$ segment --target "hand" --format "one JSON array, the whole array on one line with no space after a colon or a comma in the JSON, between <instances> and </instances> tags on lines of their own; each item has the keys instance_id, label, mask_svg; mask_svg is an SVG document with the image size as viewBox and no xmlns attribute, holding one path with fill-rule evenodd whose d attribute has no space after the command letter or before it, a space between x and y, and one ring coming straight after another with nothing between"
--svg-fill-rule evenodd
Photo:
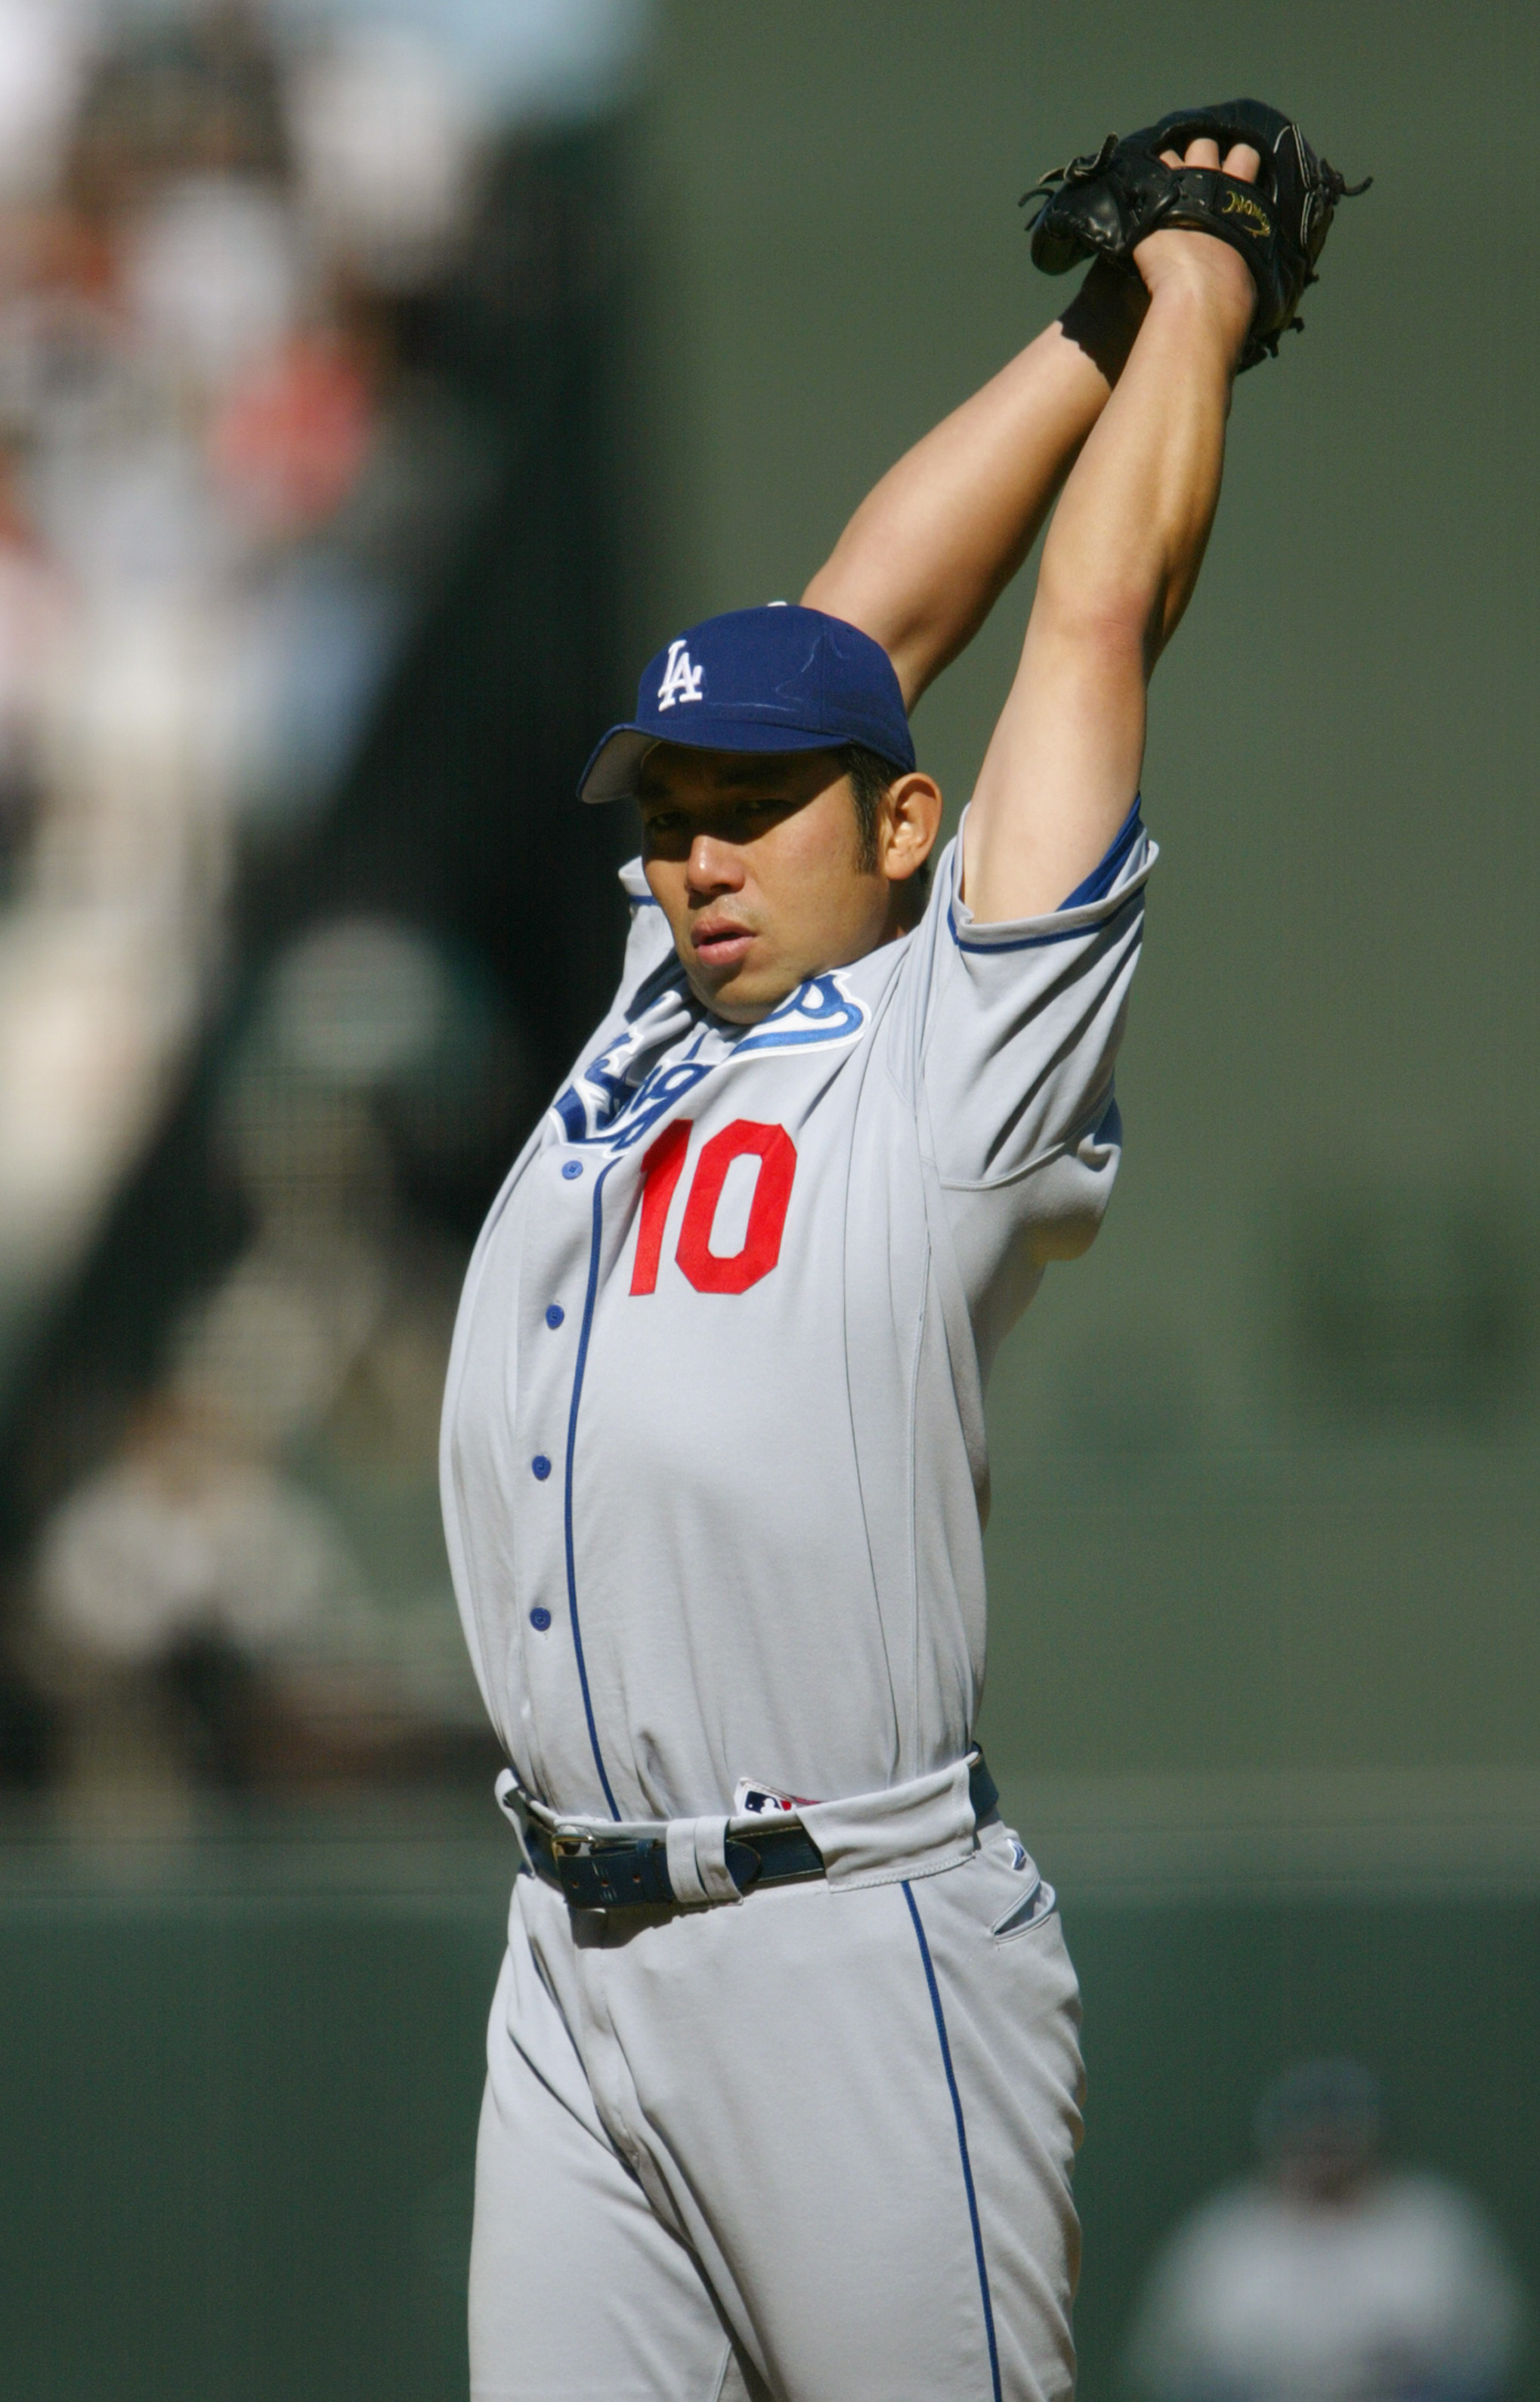
<instances>
[{"instance_id":1,"label":"hand","mask_svg":"<svg viewBox=\"0 0 1540 2402\"><path fill-rule=\"evenodd\" d=\"M1227 242L1204 232L1183 228L1164 228L1148 237L1134 252L1134 262L1151 297L1175 289L1191 294L1218 313L1232 330L1237 351L1245 338L1256 308L1257 289L1244 259ZM1217 142L1206 137L1192 141L1184 159L1172 149L1161 154L1170 167L1220 168L1221 160ZM1223 172L1242 182L1254 182L1260 169L1259 153L1248 144L1233 145L1222 161Z\"/></svg>"}]
</instances>

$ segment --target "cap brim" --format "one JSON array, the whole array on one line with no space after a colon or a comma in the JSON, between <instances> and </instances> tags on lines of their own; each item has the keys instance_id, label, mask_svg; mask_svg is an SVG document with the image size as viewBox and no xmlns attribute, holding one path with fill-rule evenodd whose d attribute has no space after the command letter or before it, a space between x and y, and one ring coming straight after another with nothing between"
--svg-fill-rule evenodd
<instances>
[{"instance_id":1,"label":"cap brim","mask_svg":"<svg viewBox=\"0 0 1540 2402\"><path fill-rule=\"evenodd\" d=\"M636 797L637 779L643 757L660 741L686 748L749 753L783 753L836 750L852 738L727 715L695 716L693 711L677 729L671 726L667 734L628 725L613 727L603 737L592 753L578 785L579 799L589 804Z\"/></svg>"},{"instance_id":2,"label":"cap brim","mask_svg":"<svg viewBox=\"0 0 1540 2402\"><path fill-rule=\"evenodd\" d=\"M589 803L610 802L635 796L637 774L644 755L654 739L633 726L622 725L611 729L601 739L588 760L578 786L578 799Z\"/></svg>"}]
</instances>

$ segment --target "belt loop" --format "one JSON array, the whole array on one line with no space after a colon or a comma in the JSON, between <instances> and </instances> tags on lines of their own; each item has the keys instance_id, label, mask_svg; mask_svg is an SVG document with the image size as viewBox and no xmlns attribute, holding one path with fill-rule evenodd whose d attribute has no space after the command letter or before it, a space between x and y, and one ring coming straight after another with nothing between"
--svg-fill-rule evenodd
<instances>
[{"instance_id":1,"label":"belt loop","mask_svg":"<svg viewBox=\"0 0 1540 2402\"><path fill-rule=\"evenodd\" d=\"M694 1843L694 1820L672 1819L667 1824L666 1843L669 1882L677 1901L686 1906L706 1903L708 1896L696 1866Z\"/></svg>"},{"instance_id":2,"label":"belt loop","mask_svg":"<svg viewBox=\"0 0 1540 2402\"><path fill-rule=\"evenodd\" d=\"M727 1817L705 1817L694 1819L673 1819L667 1823L666 1840L669 1881L677 1899L685 1905L742 1900L742 1895L725 1861Z\"/></svg>"},{"instance_id":3,"label":"belt loop","mask_svg":"<svg viewBox=\"0 0 1540 2402\"><path fill-rule=\"evenodd\" d=\"M726 1831L728 1820L723 1816L695 1820L695 1857L697 1869L708 1899L715 1902L740 1901L743 1896L728 1866L726 1857Z\"/></svg>"}]
</instances>

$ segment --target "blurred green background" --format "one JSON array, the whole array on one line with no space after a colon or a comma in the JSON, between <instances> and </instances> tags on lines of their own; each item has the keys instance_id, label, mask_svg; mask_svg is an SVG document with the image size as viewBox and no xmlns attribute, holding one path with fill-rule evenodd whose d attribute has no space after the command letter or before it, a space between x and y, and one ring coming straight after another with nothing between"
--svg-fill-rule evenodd
<instances>
[{"instance_id":1,"label":"blurred green background","mask_svg":"<svg viewBox=\"0 0 1540 2402\"><path fill-rule=\"evenodd\" d=\"M676 620L796 590L882 465L1048 319L1062 294L1032 271L1010 203L1041 169L1195 94L1258 91L1286 104L1330 159L1375 186L1340 213L1303 334L1237 388L1226 490L1199 595L1155 687L1145 809L1164 850L1119 1086L1129 1137L1116 1206L1090 1262L1051 1282L999 1365L991 1400L995 1494L990 1734L1011 1764L1071 1771L1540 1761L1540 1614L1526 1607L1537 1499L1532 1227L1537 1166L1534 905L1536 178L1521 132L1538 61L1534 14L1515 7L1117 5L1089 20L1033 6L821 5L668 9L646 135L652 288L642 318L648 409L645 651ZM960 806L1011 674L1028 595L1018 589L917 713L919 749ZM1503 233L1478 242L1450 181L1474 151L1504 159Z\"/></svg>"},{"instance_id":2,"label":"blurred green background","mask_svg":"<svg viewBox=\"0 0 1540 2402\"><path fill-rule=\"evenodd\" d=\"M1256 2093L1289 2060L1347 2050L1384 2077L1394 2153L1451 2174L1484 2201L1540 2295L1535 1980L1540 1969L1536 1302L1535 671L1536 14L1517 5L1128 3L1081 14L1011 0L664 0L636 99L611 129L632 264L614 393L622 520L616 684L683 621L799 590L873 477L1046 320L1064 296L1032 273L1012 201L1041 170L1184 101L1245 90L1280 102L1370 196L1340 215L1302 337L1237 390L1227 490L1199 598L1157 682L1145 808L1164 850L1120 1083L1128 1142L1115 1208L1089 1261L1056 1274L1002 1357L993 1386L992 1661L983 1732L1018 1825L1059 1887L1088 2009L1082 2393L1112 2396L1133 2294L1156 2241L1183 2209L1244 2163ZM42 2402L433 2402L463 2391L462 2282L480 2044L510 1861L486 1807L451 1799L213 1822L202 1841L83 1846L45 1831L8 1847L0 1892L3 2391ZM1009 679L1028 599L1024 581L918 715L920 753L960 806Z\"/></svg>"}]
</instances>

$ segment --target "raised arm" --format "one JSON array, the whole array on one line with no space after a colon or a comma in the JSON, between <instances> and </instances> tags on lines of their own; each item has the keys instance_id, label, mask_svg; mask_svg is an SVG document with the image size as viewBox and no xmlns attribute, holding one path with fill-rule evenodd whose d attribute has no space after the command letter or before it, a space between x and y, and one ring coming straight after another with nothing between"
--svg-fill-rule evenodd
<instances>
[{"instance_id":1,"label":"raised arm","mask_svg":"<svg viewBox=\"0 0 1540 2402\"><path fill-rule=\"evenodd\" d=\"M1120 382L1069 476L1045 547L1019 670L983 764L968 817L963 867L965 898L980 921L1018 918L1052 909L1098 864L1138 789L1146 737L1148 678L1193 592L1219 494L1231 388L1257 301L1250 270L1233 249L1201 231L1166 231L1154 234L1134 253L1150 301ZM1255 150L1236 149L1223 162L1230 173L1247 181L1258 170ZM1214 144L1193 145L1188 164L1218 165Z\"/></svg>"},{"instance_id":2,"label":"raised arm","mask_svg":"<svg viewBox=\"0 0 1540 2402\"><path fill-rule=\"evenodd\" d=\"M855 513L828 560L803 593L803 601L858 625L887 648L911 710L935 676L965 647L1024 559L1124 365L1144 311L1143 296L1129 279L1098 265L1066 312L991 380L898 462Z\"/></svg>"},{"instance_id":3,"label":"raised arm","mask_svg":"<svg viewBox=\"0 0 1540 2402\"><path fill-rule=\"evenodd\" d=\"M1024 558L1057 494L1064 492L1046 544L1020 670L984 762L967 822L963 890L977 919L997 921L1052 910L1096 865L1133 802L1143 756L1148 677L1191 596L1218 497L1231 386L1257 301L1251 274L1235 250L1202 232L1163 230L1134 254L1145 285L1097 266L1065 315L898 463L857 512L804 600L859 624L889 650L909 706L970 638ZM1222 161L1229 174L1248 181L1258 173L1258 153L1241 145ZM1217 145L1198 140L1185 153L1189 166L1219 166Z\"/></svg>"}]
</instances>

